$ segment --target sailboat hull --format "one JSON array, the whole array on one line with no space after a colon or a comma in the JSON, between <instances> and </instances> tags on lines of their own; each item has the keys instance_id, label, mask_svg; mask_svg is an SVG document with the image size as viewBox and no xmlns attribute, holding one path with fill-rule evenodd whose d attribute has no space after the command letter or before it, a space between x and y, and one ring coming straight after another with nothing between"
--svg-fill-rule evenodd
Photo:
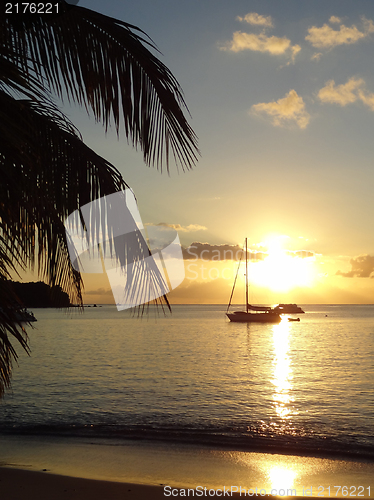
<instances>
[{"instance_id":1,"label":"sailboat hull","mask_svg":"<svg viewBox=\"0 0 374 500\"><path fill-rule=\"evenodd\" d=\"M231 313L225 313L231 322L254 323L279 323L281 319L280 315L272 309L267 307L259 307L251 306L248 302L248 255L247 238L245 238L245 256L246 270L245 274L246 278L246 311L238 311ZM237 273L235 278L233 287L227 311L229 310L235 287L236 281L237 276L239 271L240 261L239 262ZM259 312L247 312L251 309Z\"/></svg>"},{"instance_id":2,"label":"sailboat hull","mask_svg":"<svg viewBox=\"0 0 374 500\"><path fill-rule=\"evenodd\" d=\"M262 323L278 323L282 320L279 314L271 312L253 313L248 313L243 311L241 312L228 313L226 314L230 321L235 322L243 322L247 323L251 322Z\"/></svg>"}]
</instances>

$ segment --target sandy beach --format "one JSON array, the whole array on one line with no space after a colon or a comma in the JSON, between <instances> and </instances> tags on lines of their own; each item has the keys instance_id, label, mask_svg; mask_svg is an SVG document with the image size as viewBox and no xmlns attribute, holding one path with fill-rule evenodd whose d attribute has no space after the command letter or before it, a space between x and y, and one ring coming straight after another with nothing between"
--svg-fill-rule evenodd
<instances>
[{"instance_id":1,"label":"sandy beach","mask_svg":"<svg viewBox=\"0 0 374 500\"><path fill-rule=\"evenodd\" d=\"M347 461L274 454L264 454L190 446L177 446L167 443L115 442L49 438L42 439L30 436L10 437L2 436L0 440L0 500L85 500L150 499L184 497L224 497L241 498L255 495L256 491L262 496L295 497L368 498L373 497L374 462L369 461Z\"/></svg>"},{"instance_id":2,"label":"sandy beach","mask_svg":"<svg viewBox=\"0 0 374 500\"><path fill-rule=\"evenodd\" d=\"M0 467L1 498L8 500L109 500L131 499L134 500L159 499L164 498L162 487L105 481L101 481L51 474L47 472L39 472L16 469L5 467Z\"/></svg>"},{"instance_id":3,"label":"sandy beach","mask_svg":"<svg viewBox=\"0 0 374 500\"><path fill-rule=\"evenodd\" d=\"M80 478L53 474L46 471L31 471L7 467L0 467L1 498L8 500L119 500L127 499L132 500L154 500L179 497L198 497L205 498L220 497L239 498L255 496L260 497L283 498L291 498L300 499L306 497L315 498L319 496L317 491L305 491L305 496L285 495L274 496L264 490L259 491L247 490L235 491L235 486L224 489L219 488L215 489L199 486L196 490L161 484L157 485L136 484ZM347 498L347 495L332 495L336 498ZM367 494L361 498L370 498Z\"/></svg>"},{"instance_id":4,"label":"sandy beach","mask_svg":"<svg viewBox=\"0 0 374 500\"><path fill-rule=\"evenodd\" d=\"M145 485L105 481L80 478L51 474L47 472L38 472L4 467L0 467L1 498L8 500L119 500L127 499L132 500L155 500L181 496L198 497L219 497L224 496L232 498L242 498L246 496L243 489L242 494L227 490L225 495L222 489L211 490L201 488L196 491L180 488L174 488L170 487L165 490L163 485ZM252 496L266 496L262 494Z\"/></svg>"},{"instance_id":5,"label":"sandy beach","mask_svg":"<svg viewBox=\"0 0 374 500\"><path fill-rule=\"evenodd\" d=\"M144 485L87 479L51 474L44 472L27 471L14 468L0 467L1 497L8 500L63 500L120 500L124 499L135 500L153 500L164 499L168 497L183 496L183 488L169 488L165 491L163 485ZM220 489L215 490L217 495L209 495L209 489L196 492L194 496L223 496ZM224 495L233 498L241 498L238 494L230 491L230 495ZM189 496L193 497L192 490ZM189 490L186 488L186 496Z\"/></svg>"}]
</instances>

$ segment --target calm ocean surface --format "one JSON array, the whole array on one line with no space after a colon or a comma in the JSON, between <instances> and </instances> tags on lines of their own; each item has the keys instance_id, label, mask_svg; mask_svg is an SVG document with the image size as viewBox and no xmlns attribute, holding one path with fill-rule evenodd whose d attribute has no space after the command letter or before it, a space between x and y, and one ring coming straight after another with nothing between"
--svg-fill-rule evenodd
<instances>
[{"instance_id":1,"label":"calm ocean surface","mask_svg":"<svg viewBox=\"0 0 374 500\"><path fill-rule=\"evenodd\" d=\"M353 306L341 305L303 306L306 314L299 315L301 321L290 323L285 316L279 325L230 323L225 317L225 306L173 306L172 315L156 315L153 310L144 318L133 317L127 312L118 312L114 306L87 308L84 313L53 310L33 310L38 321L30 332L31 358L20 353L19 366L14 367L12 389L0 403L0 432L4 435L22 435L119 440L136 439L149 442L202 444L240 450L331 457L374 459L374 305Z\"/></svg>"}]
</instances>

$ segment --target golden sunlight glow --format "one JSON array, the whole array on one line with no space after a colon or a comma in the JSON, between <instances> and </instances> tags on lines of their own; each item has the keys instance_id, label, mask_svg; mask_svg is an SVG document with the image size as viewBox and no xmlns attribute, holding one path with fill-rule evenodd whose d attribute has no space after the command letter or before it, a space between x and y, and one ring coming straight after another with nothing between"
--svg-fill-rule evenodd
<instances>
[{"instance_id":1,"label":"golden sunlight glow","mask_svg":"<svg viewBox=\"0 0 374 500\"><path fill-rule=\"evenodd\" d=\"M272 383L274 384L275 390L273 397L273 402L277 415L282 419L290 418L291 414L290 404L291 402L290 391L292 387L291 383L292 379L292 370L290 364L290 358L288 354L289 348L289 323L283 320L280 324L273 326L273 337L275 356L273 378Z\"/></svg>"},{"instance_id":2,"label":"golden sunlight glow","mask_svg":"<svg viewBox=\"0 0 374 500\"><path fill-rule=\"evenodd\" d=\"M314 257L300 257L282 248L282 241L285 237L277 236L265 242L268 256L262 261L252 263L250 269L250 279L251 283L270 288L274 292L287 292L296 287L312 286L316 273L314 266Z\"/></svg>"},{"instance_id":3,"label":"golden sunlight glow","mask_svg":"<svg viewBox=\"0 0 374 500\"><path fill-rule=\"evenodd\" d=\"M271 488L280 489L288 489L293 487L295 479L297 476L297 472L289 468L275 466L270 468L268 473L271 484Z\"/></svg>"}]
</instances>

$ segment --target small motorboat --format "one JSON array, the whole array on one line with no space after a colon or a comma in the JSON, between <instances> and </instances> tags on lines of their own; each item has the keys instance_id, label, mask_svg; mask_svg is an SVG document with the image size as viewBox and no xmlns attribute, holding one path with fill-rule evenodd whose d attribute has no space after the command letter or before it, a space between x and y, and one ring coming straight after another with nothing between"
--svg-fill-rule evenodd
<instances>
[{"instance_id":1,"label":"small motorboat","mask_svg":"<svg viewBox=\"0 0 374 500\"><path fill-rule=\"evenodd\" d=\"M29 311L25 308L19 308L16 312L16 319L21 322L28 322L28 323L32 322L36 322L37 320L34 315L32 311Z\"/></svg>"},{"instance_id":2,"label":"small motorboat","mask_svg":"<svg viewBox=\"0 0 374 500\"><path fill-rule=\"evenodd\" d=\"M288 321L293 322L300 322L300 318L293 318L289 317L288 320Z\"/></svg>"},{"instance_id":3,"label":"small motorboat","mask_svg":"<svg viewBox=\"0 0 374 500\"><path fill-rule=\"evenodd\" d=\"M305 311L295 304L279 304L278 306L274 307L274 311L275 311L279 314L298 314L305 313Z\"/></svg>"}]
</instances>

